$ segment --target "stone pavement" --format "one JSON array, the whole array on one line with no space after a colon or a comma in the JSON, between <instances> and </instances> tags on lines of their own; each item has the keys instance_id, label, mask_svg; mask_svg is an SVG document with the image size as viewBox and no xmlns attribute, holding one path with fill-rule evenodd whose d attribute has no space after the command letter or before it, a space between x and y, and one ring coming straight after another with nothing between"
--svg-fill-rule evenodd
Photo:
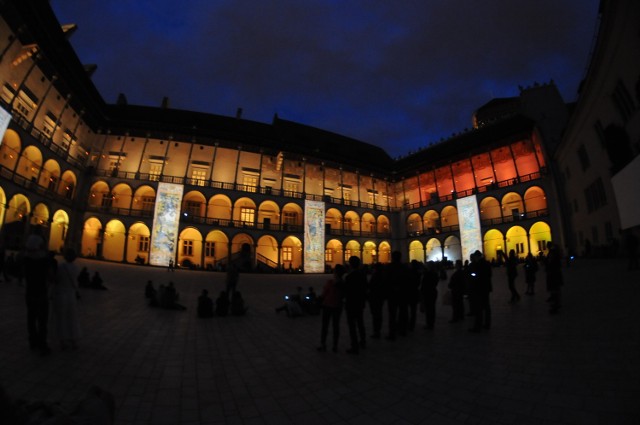
<instances>
[{"instance_id":1,"label":"stone pavement","mask_svg":"<svg viewBox=\"0 0 640 425\"><path fill-rule=\"evenodd\" d=\"M490 331L470 335L467 323L449 324L450 308L439 304L435 330L423 330L424 316L417 330L398 341L372 340L359 356L346 355L348 340L344 315L340 353L317 353L320 324L319 316L290 319L273 311L297 285L320 289L328 275L241 275L239 286L250 308L247 316L206 319L195 318L196 297L206 287L214 298L224 286L223 273L184 271L169 272L159 268L105 263L79 259L78 264L100 271L110 291L81 290L80 312L84 334L78 351L61 351L51 334L52 356L42 357L28 350L23 290L16 282L0 284L0 383L13 398L56 400L66 407L74 405L91 385L99 385L116 396L116 424L592 424L640 424L640 317L640 272L627 272L621 260L580 260L565 270L564 307L560 315L549 316L541 271L538 277L538 293L509 306L504 269L494 269L493 326ZM188 310L184 312L147 308L143 295L147 278L158 284L173 280ZM519 275L517 285L524 293L523 272Z\"/></svg>"}]
</instances>

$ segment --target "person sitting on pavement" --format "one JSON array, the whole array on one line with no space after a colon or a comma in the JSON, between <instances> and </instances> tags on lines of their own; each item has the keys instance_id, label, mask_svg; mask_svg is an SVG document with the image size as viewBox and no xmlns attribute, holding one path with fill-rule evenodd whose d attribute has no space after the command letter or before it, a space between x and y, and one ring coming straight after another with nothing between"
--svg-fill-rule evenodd
<instances>
[{"instance_id":1,"label":"person sitting on pavement","mask_svg":"<svg viewBox=\"0 0 640 425\"><path fill-rule=\"evenodd\" d=\"M98 271L95 271L90 283L90 287L96 289L107 290L108 288L104 286L103 281Z\"/></svg>"},{"instance_id":2,"label":"person sitting on pavement","mask_svg":"<svg viewBox=\"0 0 640 425\"><path fill-rule=\"evenodd\" d=\"M158 294L151 280L149 280L145 288L145 297L148 301L148 305L152 307L157 307L158 305Z\"/></svg>"},{"instance_id":3,"label":"person sitting on pavement","mask_svg":"<svg viewBox=\"0 0 640 425\"><path fill-rule=\"evenodd\" d=\"M276 313L283 311L285 311L288 317L294 318L303 315L302 304L302 287L297 287L297 293L284 296L285 301L283 305L275 309Z\"/></svg>"},{"instance_id":4,"label":"person sitting on pavement","mask_svg":"<svg viewBox=\"0 0 640 425\"><path fill-rule=\"evenodd\" d=\"M214 312L213 305L213 301L208 295L208 290L204 289L201 294L198 298L197 317L202 318L208 318L213 317Z\"/></svg>"},{"instance_id":5,"label":"person sitting on pavement","mask_svg":"<svg viewBox=\"0 0 640 425\"><path fill-rule=\"evenodd\" d=\"M229 305L230 305L228 297L226 291L221 291L216 301L216 309L215 314L222 317L227 316L229 312Z\"/></svg>"},{"instance_id":6,"label":"person sitting on pavement","mask_svg":"<svg viewBox=\"0 0 640 425\"><path fill-rule=\"evenodd\" d=\"M248 309L245 304L243 297L239 291L235 291L232 296L231 305L231 314L240 316L245 314Z\"/></svg>"}]
</instances>

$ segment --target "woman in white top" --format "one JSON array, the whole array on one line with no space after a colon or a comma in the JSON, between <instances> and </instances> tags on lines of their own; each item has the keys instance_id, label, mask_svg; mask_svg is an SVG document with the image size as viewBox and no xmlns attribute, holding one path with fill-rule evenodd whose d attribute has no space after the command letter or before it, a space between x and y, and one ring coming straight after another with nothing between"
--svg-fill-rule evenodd
<instances>
[{"instance_id":1,"label":"woman in white top","mask_svg":"<svg viewBox=\"0 0 640 425\"><path fill-rule=\"evenodd\" d=\"M58 265L56 275L56 279L52 289L53 308L57 332L63 350L70 349L77 349L77 341L80 336L77 309L77 300L78 294L77 285L78 267L73 263L76 258L75 250L71 249L66 249L64 253L64 262Z\"/></svg>"}]
</instances>

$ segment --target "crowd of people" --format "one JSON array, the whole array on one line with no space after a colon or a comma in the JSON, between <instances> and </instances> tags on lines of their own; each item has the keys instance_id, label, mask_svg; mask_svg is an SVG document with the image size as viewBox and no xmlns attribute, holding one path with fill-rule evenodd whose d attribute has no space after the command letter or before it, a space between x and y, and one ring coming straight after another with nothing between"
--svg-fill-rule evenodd
<instances>
[{"instance_id":1,"label":"crowd of people","mask_svg":"<svg viewBox=\"0 0 640 425\"><path fill-rule=\"evenodd\" d=\"M328 329L332 329L332 351L337 352L340 333L340 321L343 310L346 314L349 336L349 348L346 353L357 354L367 346L367 340L364 319L365 306L368 302L373 327L370 338L381 339L383 332L384 319L386 315L387 328L386 339L392 342L414 330L418 321L418 312L424 313L424 329L434 330L439 286L440 281L448 281L441 301L451 307L451 323L463 322L468 315L473 320L468 332L477 333L491 329L491 306L492 278L496 264L488 261L479 250L470 254L470 261L456 261L451 276L447 276L445 263L429 261L425 264L414 260L407 264L403 262L399 251L393 251L390 264L373 264L370 276L360 263L360 259L354 256L349 259L348 267L336 265L332 278L326 282L318 299L322 315L319 351L327 351ZM549 241L547 255L544 260L550 314L557 314L561 306L561 288L563 284L561 254L555 245ZM511 297L509 302L514 304L520 301L520 295L515 286L521 261L513 250L503 257ZM527 295L534 295L539 261L529 253L523 262ZM275 311L284 310L291 311L291 307L286 304ZM296 297L290 296L294 300L301 300L300 291ZM465 309L465 299L469 305Z\"/></svg>"}]
</instances>

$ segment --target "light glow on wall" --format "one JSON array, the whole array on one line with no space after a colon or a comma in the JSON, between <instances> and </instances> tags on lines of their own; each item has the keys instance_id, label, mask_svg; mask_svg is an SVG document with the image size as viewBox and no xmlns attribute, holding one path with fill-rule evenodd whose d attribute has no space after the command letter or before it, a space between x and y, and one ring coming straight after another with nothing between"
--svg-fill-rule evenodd
<instances>
[{"instance_id":1,"label":"light glow on wall","mask_svg":"<svg viewBox=\"0 0 640 425\"><path fill-rule=\"evenodd\" d=\"M324 255L325 253L324 247L325 231L325 206L324 202L305 200L305 219L304 226L305 230L304 241L304 273L324 273L325 267Z\"/></svg>"},{"instance_id":2,"label":"light glow on wall","mask_svg":"<svg viewBox=\"0 0 640 425\"><path fill-rule=\"evenodd\" d=\"M177 246L181 203L183 192L183 185L164 183L159 183L154 213L153 227L151 235L150 264L160 266L168 266L170 260L175 258Z\"/></svg>"},{"instance_id":3,"label":"light glow on wall","mask_svg":"<svg viewBox=\"0 0 640 425\"><path fill-rule=\"evenodd\" d=\"M483 244L480 223L480 218L476 195L472 195L467 197L461 198L456 200L458 215L461 240L462 256L462 260L469 260L470 254L478 250L483 252Z\"/></svg>"}]
</instances>

